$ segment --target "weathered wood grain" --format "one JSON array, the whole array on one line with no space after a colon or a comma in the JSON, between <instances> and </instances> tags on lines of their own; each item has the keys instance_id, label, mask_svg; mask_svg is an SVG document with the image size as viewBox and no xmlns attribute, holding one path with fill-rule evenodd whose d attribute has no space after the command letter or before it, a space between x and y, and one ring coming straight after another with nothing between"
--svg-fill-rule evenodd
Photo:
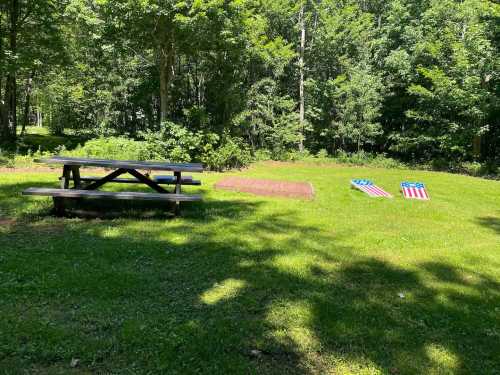
<instances>
[{"instance_id":1,"label":"weathered wood grain","mask_svg":"<svg viewBox=\"0 0 500 375\"><path fill-rule=\"evenodd\" d=\"M127 173L127 170L123 169L120 168L107 175L96 181L84 187L84 190L94 190L98 188L111 181L117 177L125 173Z\"/></svg>"},{"instance_id":2,"label":"weathered wood grain","mask_svg":"<svg viewBox=\"0 0 500 375\"><path fill-rule=\"evenodd\" d=\"M156 176L150 178L159 184L164 185L172 185L176 183L176 179L175 176ZM133 184L142 183L138 179L134 178L116 178L107 182L112 183L116 183ZM193 180L191 176L186 176L181 178L181 185L188 185L197 186L201 185L201 180ZM83 182L92 182L100 180L103 177L93 176L83 176L79 179Z\"/></svg>"},{"instance_id":3,"label":"weathered wood grain","mask_svg":"<svg viewBox=\"0 0 500 375\"><path fill-rule=\"evenodd\" d=\"M118 168L129 169L158 170L177 172L203 172L203 165L198 163L173 163L153 162L137 161L115 160L101 159L81 158L57 156L48 158L38 159L37 162L48 164L61 164L66 165L89 166L98 167L120 169Z\"/></svg>"},{"instance_id":4,"label":"weathered wood grain","mask_svg":"<svg viewBox=\"0 0 500 375\"><path fill-rule=\"evenodd\" d=\"M153 189L160 193L169 193L157 183L152 180L148 177L135 170L127 170L129 174L133 176L138 180Z\"/></svg>"},{"instance_id":5,"label":"weathered wood grain","mask_svg":"<svg viewBox=\"0 0 500 375\"><path fill-rule=\"evenodd\" d=\"M60 198L77 198L96 199L139 200L162 201L178 202L195 201L199 201L203 198L199 195L173 194L150 193L136 192L107 192L92 190L59 189L54 188L28 188L21 193L24 195L49 196Z\"/></svg>"}]
</instances>

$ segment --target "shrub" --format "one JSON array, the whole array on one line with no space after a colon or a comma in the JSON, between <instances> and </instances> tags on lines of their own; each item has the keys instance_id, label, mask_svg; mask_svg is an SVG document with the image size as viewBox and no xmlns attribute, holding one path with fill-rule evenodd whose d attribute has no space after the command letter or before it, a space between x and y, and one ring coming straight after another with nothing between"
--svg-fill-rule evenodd
<instances>
[{"instance_id":1,"label":"shrub","mask_svg":"<svg viewBox=\"0 0 500 375\"><path fill-rule=\"evenodd\" d=\"M280 156L274 158L275 160L286 161L297 161L309 159L311 155L308 150L305 150L301 152L299 151L294 150L285 152L275 156Z\"/></svg>"},{"instance_id":2,"label":"shrub","mask_svg":"<svg viewBox=\"0 0 500 375\"><path fill-rule=\"evenodd\" d=\"M15 154L11 152L4 150L0 149L0 166L9 167L13 167L14 165L14 158Z\"/></svg>"},{"instance_id":3,"label":"shrub","mask_svg":"<svg viewBox=\"0 0 500 375\"><path fill-rule=\"evenodd\" d=\"M325 159L329 157L329 155L326 149L321 149L321 151L320 149L316 155L317 158L320 159Z\"/></svg>"},{"instance_id":4,"label":"shrub","mask_svg":"<svg viewBox=\"0 0 500 375\"><path fill-rule=\"evenodd\" d=\"M61 148L59 153L70 156L76 156L96 158L118 159L125 160L148 160L147 148L145 142L137 141L131 139L120 137L109 137L107 138L99 138L88 141L82 146L79 146L75 149L71 151L67 151Z\"/></svg>"},{"instance_id":5,"label":"shrub","mask_svg":"<svg viewBox=\"0 0 500 375\"><path fill-rule=\"evenodd\" d=\"M360 166L367 165L376 167L393 169L396 168L404 168L405 164L394 159L388 157L384 154L373 154L362 151L355 153L347 153L343 151L339 151L335 157L334 160L340 163L356 165Z\"/></svg>"},{"instance_id":6,"label":"shrub","mask_svg":"<svg viewBox=\"0 0 500 375\"><path fill-rule=\"evenodd\" d=\"M159 130L155 131L148 131L139 133L145 142L144 157L152 159L162 159L174 162L190 162L199 158L205 146L214 144L219 138L213 134L206 134L202 132L193 132L181 125L170 122L166 122L161 125Z\"/></svg>"},{"instance_id":7,"label":"shrub","mask_svg":"<svg viewBox=\"0 0 500 375\"><path fill-rule=\"evenodd\" d=\"M254 152L254 159L257 161L265 161L270 160L272 159L271 154L271 152L265 149L260 149Z\"/></svg>"},{"instance_id":8,"label":"shrub","mask_svg":"<svg viewBox=\"0 0 500 375\"><path fill-rule=\"evenodd\" d=\"M221 146L215 149L209 151L203 156L202 161L208 169L219 171L235 168L239 169L248 166L252 161L252 157L249 149L241 139L236 138L224 137Z\"/></svg>"}]
</instances>

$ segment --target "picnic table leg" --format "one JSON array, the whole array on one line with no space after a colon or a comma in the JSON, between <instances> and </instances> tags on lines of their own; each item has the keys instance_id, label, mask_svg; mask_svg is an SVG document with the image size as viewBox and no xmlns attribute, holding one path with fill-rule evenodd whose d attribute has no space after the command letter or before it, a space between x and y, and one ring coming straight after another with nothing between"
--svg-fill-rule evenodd
<instances>
[{"instance_id":1,"label":"picnic table leg","mask_svg":"<svg viewBox=\"0 0 500 375\"><path fill-rule=\"evenodd\" d=\"M174 176L176 177L175 194L181 194L181 172L174 172ZM180 202L176 201L175 204L175 214L176 216L180 215Z\"/></svg>"},{"instance_id":2,"label":"picnic table leg","mask_svg":"<svg viewBox=\"0 0 500 375\"><path fill-rule=\"evenodd\" d=\"M58 197L53 197L54 209L55 215L59 217L65 216L64 215L65 213L64 198Z\"/></svg>"},{"instance_id":3,"label":"picnic table leg","mask_svg":"<svg viewBox=\"0 0 500 375\"><path fill-rule=\"evenodd\" d=\"M63 172L60 183L61 185L61 189L67 189L69 188L69 184L71 177L71 172L72 170L71 166L68 165L64 165L63 170Z\"/></svg>"},{"instance_id":4,"label":"picnic table leg","mask_svg":"<svg viewBox=\"0 0 500 375\"><path fill-rule=\"evenodd\" d=\"M63 171L60 183L61 189L67 189L69 188L70 178L71 180L72 167L68 165L64 165L63 170ZM64 216L65 209L64 204L64 198L57 197L53 197L54 209L56 216Z\"/></svg>"},{"instance_id":5,"label":"picnic table leg","mask_svg":"<svg viewBox=\"0 0 500 375\"><path fill-rule=\"evenodd\" d=\"M72 175L74 183L74 188L76 189L80 189L81 187L80 167L81 166L72 166Z\"/></svg>"}]
</instances>

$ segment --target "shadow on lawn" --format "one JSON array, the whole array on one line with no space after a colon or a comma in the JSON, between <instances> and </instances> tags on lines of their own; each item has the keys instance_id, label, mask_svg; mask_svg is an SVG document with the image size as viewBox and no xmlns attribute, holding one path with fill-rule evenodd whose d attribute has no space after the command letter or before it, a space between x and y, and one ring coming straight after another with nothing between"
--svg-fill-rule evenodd
<instances>
[{"instance_id":1,"label":"shadow on lawn","mask_svg":"<svg viewBox=\"0 0 500 375\"><path fill-rule=\"evenodd\" d=\"M477 222L481 225L488 228L500 234L500 217L497 217L489 216L487 217L482 217L477 219Z\"/></svg>"},{"instance_id":2,"label":"shadow on lawn","mask_svg":"<svg viewBox=\"0 0 500 375\"><path fill-rule=\"evenodd\" d=\"M468 269L466 278L450 265L436 262L421 264L417 269L402 269L376 259L359 256L354 248L343 246L343 238L315 227L299 224L292 204L288 211L270 214L265 209L265 202L209 202L191 205L184 220L168 223L155 220L88 221L60 219L20 222L0 233L0 291L4 303L0 306L1 322L0 369L42 369L67 368L72 358L80 358L80 368L98 372L126 370L132 373L294 373L356 372L368 365L385 373L425 373L431 371L478 373L493 373L499 369L497 354L499 286L496 281ZM424 277L436 282L423 283Z\"/></svg>"},{"instance_id":3,"label":"shadow on lawn","mask_svg":"<svg viewBox=\"0 0 500 375\"><path fill-rule=\"evenodd\" d=\"M99 219L160 219L173 218L174 206L170 202L128 201L122 201L86 200L82 201L67 199L65 204L67 208L65 217L70 218ZM35 199L31 197L22 196L21 191L31 187L57 187L58 183L56 181L51 183L43 182L29 182L0 186L0 218L10 218L16 217L26 220L37 218L41 219L50 216L55 216L52 200L50 197L46 197ZM207 217L216 217L221 213L225 216L238 216L242 211L239 200L228 203L223 201L209 201L201 204L181 203L182 216L194 220L198 218L205 222ZM141 191L148 191L148 187L139 187L134 190ZM120 189L127 192L127 188L114 185L115 190ZM259 204L246 202L245 207L256 206Z\"/></svg>"}]
</instances>

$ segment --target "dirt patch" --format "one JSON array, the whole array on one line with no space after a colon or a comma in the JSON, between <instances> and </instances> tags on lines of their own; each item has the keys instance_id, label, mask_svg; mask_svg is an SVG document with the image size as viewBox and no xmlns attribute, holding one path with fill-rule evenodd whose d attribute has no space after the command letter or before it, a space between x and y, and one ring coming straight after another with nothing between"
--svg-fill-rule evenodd
<instances>
[{"instance_id":1,"label":"dirt patch","mask_svg":"<svg viewBox=\"0 0 500 375\"><path fill-rule=\"evenodd\" d=\"M312 199L314 198L314 190L312 185L307 182L294 182L258 179L253 179L237 177L226 177L215 184L215 188L225 190L240 192L245 192L263 196L275 196L291 198Z\"/></svg>"},{"instance_id":2,"label":"dirt patch","mask_svg":"<svg viewBox=\"0 0 500 375\"><path fill-rule=\"evenodd\" d=\"M0 227L5 227L13 225L17 222L16 221L15 219L12 219L0 217Z\"/></svg>"}]
</instances>

